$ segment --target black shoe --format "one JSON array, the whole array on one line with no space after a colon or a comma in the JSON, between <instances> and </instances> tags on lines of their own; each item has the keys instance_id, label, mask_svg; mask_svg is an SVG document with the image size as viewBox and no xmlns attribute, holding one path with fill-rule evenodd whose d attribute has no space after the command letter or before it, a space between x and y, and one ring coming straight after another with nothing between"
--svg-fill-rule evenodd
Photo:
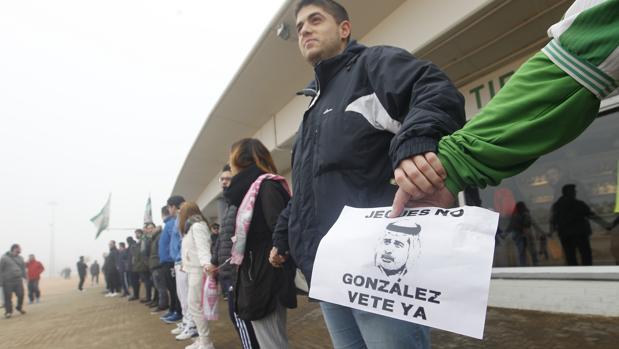
<instances>
[{"instance_id":1,"label":"black shoe","mask_svg":"<svg viewBox=\"0 0 619 349\"><path fill-rule=\"evenodd\" d=\"M141 298L140 303L147 303L152 301L147 299L146 299L142 299Z\"/></svg>"},{"instance_id":2,"label":"black shoe","mask_svg":"<svg viewBox=\"0 0 619 349\"><path fill-rule=\"evenodd\" d=\"M128 301L133 301L138 300L138 298L133 296L131 297L130 298L129 296Z\"/></svg>"}]
</instances>

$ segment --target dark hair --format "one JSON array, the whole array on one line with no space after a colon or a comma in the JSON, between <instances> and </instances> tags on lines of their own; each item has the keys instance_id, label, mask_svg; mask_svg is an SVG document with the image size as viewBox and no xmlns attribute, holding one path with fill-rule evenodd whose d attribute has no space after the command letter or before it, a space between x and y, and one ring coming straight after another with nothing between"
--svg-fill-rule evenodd
<instances>
[{"instance_id":1,"label":"dark hair","mask_svg":"<svg viewBox=\"0 0 619 349\"><path fill-rule=\"evenodd\" d=\"M313 5L321 8L334 17L337 24L339 24L346 20L349 20L349 16L345 8L341 5L335 1L331 0L299 0L295 7L294 14L296 18L301 9L307 6Z\"/></svg>"},{"instance_id":2,"label":"dark hair","mask_svg":"<svg viewBox=\"0 0 619 349\"><path fill-rule=\"evenodd\" d=\"M152 222L148 222L144 224L144 227L153 226L151 227L156 227L156 225Z\"/></svg>"},{"instance_id":3,"label":"dark hair","mask_svg":"<svg viewBox=\"0 0 619 349\"><path fill-rule=\"evenodd\" d=\"M576 193L575 192L576 185L574 184L567 184L562 187L562 194L566 196L572 194Z\"/></svg>"},{"instance_id":4,"label":"dark hair","mask_svg":"<svg viewBox=\"0 0 619 349\"><path fill-rule=\"evenodd\" d=\"M161 208L161 211L162 215L167 216L169 216L170 215L169 210L167 205Z\"/></svg>"},{"instance_id":5,"label":"dark hair","mask_svg":"<svg viewBox=\"0 0 619 349\"><path fill-rule=\"evenodd\" d=\"M20 247L19 244L13 244L10 249L10 252L13 252L15 249Z\"/></svg>"},{"instance_id":6,"label":"dark hair","mask_svg":"<svg viewBox=\"0 0 619 349\"><path fill-rule=\"evenodd\" d=\"M167 205L176 207L178 209L180 208L181 204L185 202L185 200L182 196L176 195L172 196L167 200Z\"/></svg>"},{"instance_id":7,"label":"dark hair","mask_svg":"<svg viewBox=\"0 0 619 349\"><path fill-rule=\"evenodd\" d=\"M119 242L119 246L123 247L127 247L126 246L125 242Z\"/></svg>"},{"instance_id":8,"label":"dark hair","mask_svg":"<svg viewBox=\"0 0 619 349\"><path fill-rule=\"evenodd\" d=\"M253 165L255 165L261 170L267 173L277 174L277 169L270 153L268 150L259 140L251 138L245 138L234 143L231 148L230 155L230 164L240 171L241 171Z\"/></svg>"},{"instance_id":9,"label":"dark hair","mask_svg":"<svg viewBox=\"0 0 619 349\"><path fill-rule=\"evenodd\" d=\"M222 172L227 172L231 171L230 165L229 164L225 164L222 169Z\"/></svg>"},{"instance_id":10,"label":"dark hair","mask_svg":"<svg viewBox=\"0 0 619 349\"><path fill-rule=\"evenodd\" d=\"M133 233L138 233L143 234L144 233L142 229L137 229L133 231L135 232Z\"/></svg>"},{"instance_id":11,"label":"dark hair","mask_svg":"<svg viewBox=\"0 0 619 349\"><path fill-rule=\"evenodd\" d=\"M214 223L211 225L211 229L216 229L220 228L220 225L218 223Z\"/></svg>"}]
</instances>

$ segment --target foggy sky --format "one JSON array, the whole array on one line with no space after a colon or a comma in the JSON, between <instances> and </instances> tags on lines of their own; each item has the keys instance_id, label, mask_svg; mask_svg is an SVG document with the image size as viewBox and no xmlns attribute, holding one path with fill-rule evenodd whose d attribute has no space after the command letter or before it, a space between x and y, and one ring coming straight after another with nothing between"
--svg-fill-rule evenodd
<instances>
[{"instance_id":1,"label":"foggy sky","mask_svg":"<svg viewBox=\"0 0 619 349\"><path fill-rule=\"evenodd\" d=\"M141 227L146 198L152 195L155 223L161 224L159 210L169 195L180 168L208 113L250 50L282 4L283 0L255 1L96 1L31 1L0 1L0 252L5 253L14 241L22 245L23 256L33 253L49 268L51 208L49 202L58 202L55 211L56 250L55 271L69 265L74 270L78 255L100 260L109 239L124 240L131 231L109 231L94 241L95 229L89 219L99 212L107 198L108 193L112 193L111 226L118 228Z\"/></svg>"}]
</instances>

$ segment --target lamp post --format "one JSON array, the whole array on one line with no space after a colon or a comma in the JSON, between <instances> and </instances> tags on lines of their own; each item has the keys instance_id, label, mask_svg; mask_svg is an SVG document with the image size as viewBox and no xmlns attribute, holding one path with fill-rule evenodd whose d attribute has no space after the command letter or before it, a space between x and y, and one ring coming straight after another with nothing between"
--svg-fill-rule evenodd
<instances>
[{"instance_id":1,"label":"lamp post","mask_svg":"<svg viewBox=\"0 0 619 349\"><path fill-rule=\"evenodd\" d=\"M50 234L50 252L49 269L49 273L52 278L55 274L55 207L59 204L55 201L51 201L47 204L50 206L51 210Z\"/></svg>"}]
</instances>

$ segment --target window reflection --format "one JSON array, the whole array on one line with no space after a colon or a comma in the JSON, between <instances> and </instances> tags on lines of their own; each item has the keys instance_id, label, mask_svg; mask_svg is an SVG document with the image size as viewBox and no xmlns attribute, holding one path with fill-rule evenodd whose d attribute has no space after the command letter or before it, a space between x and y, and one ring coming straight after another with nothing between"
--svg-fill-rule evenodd
<instances>
[{"instance_id":1,"label":"window reflection","mask_svg":"<svg viewBox=\"0 0 619 349\"><path fill-rule=\"evenodd\" d=\"M497 234L494 263L494 267L531 266L555 266L562 265L589 264L586 244L590 246L592 265L619 265L619 226L608 230L617 219L614 212L617 187L617 171L619 156L619 108L612 112L599 118L578 138L560 149L541 158L520 175L503 181L500 186L488 188L480 192L482 206L492 209L500 213L499 229ZM561 197L566 185L574 185L576 197L590 208L591 213L586 219L591 229L589 233L577 215L583 213L568 205L564 205L558 214L555 206L555 220L552 226L553 206ZM558 229L558 221L574 229ZM575 263L572 251L577 255ZM559 214L566 217L557 218Z\"/></svg>"}]
</instances>

